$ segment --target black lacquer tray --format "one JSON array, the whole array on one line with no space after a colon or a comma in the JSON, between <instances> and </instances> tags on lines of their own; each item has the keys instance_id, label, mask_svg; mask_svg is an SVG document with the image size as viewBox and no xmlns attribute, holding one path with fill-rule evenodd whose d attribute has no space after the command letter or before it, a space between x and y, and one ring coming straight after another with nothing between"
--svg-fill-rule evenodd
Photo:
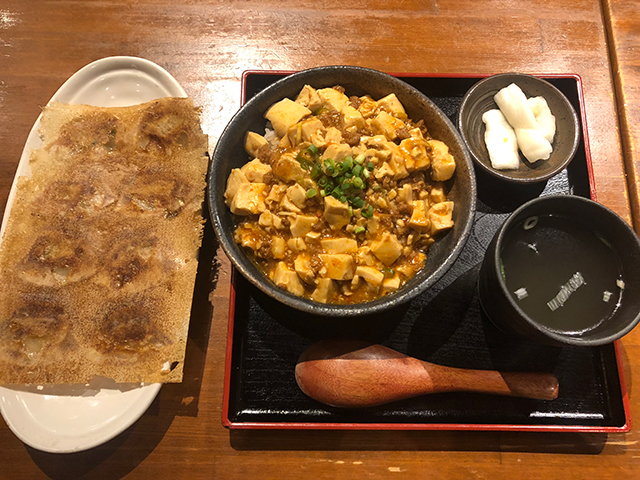
<instances>
[{"instance_id":1,"label":"black lacquer tray","mask_svg":"<svg viewBox=\"0 0 640 480\"><path fill-rule=\"evenodd\" d=\"M582 139L577 155L566 170L542 184L509 186L478 171L478 207L472 234L460 256L447 274L433 287L410 303L378 316L350 320L312 317L273 301L239 275L234 275L232 284L223 413L223 424L229 428L322 429L504 430L621 432L630 430L629 408L617 344L595 347L548 347L508 337L493 327L480 309L476 290L477 274L485 249L499 226L513 210L526 201L539 195L556 194L578 195L595 199L580 78L573 75L544 75L573 102L582 123ZM468 393L447 393L427 395L373 408L351 410L328 407L305 396L295 383L294 370L298 357L312 342L329 337L348 337L372 340L422 360L455 367L512 371L541 371L556 374L560 384L559 396L554 402ZM462 96L481 76L398 75L401 79L420 89L454 122ZM243 74L243 102L289 72L259 72Z\"/></svg>"}]
</instances>

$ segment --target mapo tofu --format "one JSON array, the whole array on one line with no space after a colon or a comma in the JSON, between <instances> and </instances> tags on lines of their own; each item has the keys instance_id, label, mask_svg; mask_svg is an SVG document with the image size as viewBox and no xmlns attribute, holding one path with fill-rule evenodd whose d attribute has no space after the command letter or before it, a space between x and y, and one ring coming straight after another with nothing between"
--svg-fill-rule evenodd
<instances>
[{"instance_id":1,"label":"mapo tofu","mask_svg":"<svg viewBox=\"0 0 640 480\"><path fill-rule=\"evenodd\" d=\"M266 133L247 132L244 146L251 159L241 168L231 170L224 199L237 220L235 239L247 252L261 271L277 285L293 294L324 303L350 304L370 301L399 289L424 266L428 249L442 232L452 227L453 202L447 199L445 182L454 175L456 164L446 144L431 137L422 121L409 119L401 102L393 93L375 101L371 96L348 97L342 87L317 89L306 85L295 100L284 98L266 111Z\"/></svg>"}]
</instances>

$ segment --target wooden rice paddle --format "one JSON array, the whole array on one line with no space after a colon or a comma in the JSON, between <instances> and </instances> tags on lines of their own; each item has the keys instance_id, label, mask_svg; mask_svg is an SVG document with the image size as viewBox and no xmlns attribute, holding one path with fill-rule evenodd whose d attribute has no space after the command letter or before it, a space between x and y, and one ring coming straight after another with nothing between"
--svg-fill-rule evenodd
<instances>
[{"instance_id":1,"label":"wooden rice paddle","mask_svg":"<svg viewBox=\"0 0 640 480\"><path fill-rule=\"evenodd\" d=\"M296 380L303 393L320 402L331 406L352 408L373 406L421 395L440 392L475 392L549 400L558 398L558 381L553 375L542 373L511 373L494 371L462 369L442 366L416 359L380 345L348 340L324 340L312 345L301 356L295 368Z\"/></svg>"}]
</instances>

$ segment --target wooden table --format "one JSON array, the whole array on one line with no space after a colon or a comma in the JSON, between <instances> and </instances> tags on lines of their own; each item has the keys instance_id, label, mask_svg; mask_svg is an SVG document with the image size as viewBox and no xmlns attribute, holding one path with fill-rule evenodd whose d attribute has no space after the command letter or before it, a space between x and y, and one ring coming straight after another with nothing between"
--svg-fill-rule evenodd
<instances>
[{"instance_id":1,"label":"wooden table","mask_svg":"<svg viewBox=\"0 0 640 480\"><path fill-rule=\"evenodd\" d=\"M296 70L324 64L355 64L390 72L487 73L518 71L529 73L574 73L583 77L585 106L598 199L630 222L638 219L638 142L637 37L639 18L636 0L485 0L333 1L289 0L175 2L168 0L111 1L61 1L5 0L0 5L0 210L4 207L23 145L41 107L70 75L89 62L105 56L130 55L151 59L171 72L203 110L203 126L213 148L223 128L239 106L241 74L248 69ZM230 266L222 251L213 251L215 243L210 230L205 237L204 260L214 266L199 279L195 317L201 334L188 344L187 364L203 366L183 384L164 386L148 412L120 437L90 451L66 455L47 454L24 446L0 421L0 478L261 478L494 478L640 478L639 430L624 434L457 432L233 432L221 427L221 420ZM621 344L633 419L640 417L640 398L633 383L640 373L640 330L634 331Z\"/></svg>"}]
</instances>

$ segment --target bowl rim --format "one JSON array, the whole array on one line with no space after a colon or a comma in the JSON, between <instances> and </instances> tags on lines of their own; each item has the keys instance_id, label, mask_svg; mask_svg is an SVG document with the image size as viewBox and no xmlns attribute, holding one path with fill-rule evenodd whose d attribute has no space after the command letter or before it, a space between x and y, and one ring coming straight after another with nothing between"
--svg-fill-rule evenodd
<instances>
[{"instance_id":1,"label":"bowl rim","mask_svg":"<svg viewBox=\"0 0 640 480\"><path fill-rule=\"evenodd\" d=\"M474 84L464 95L458 110L456 121L456 126L471 157L475 165L479 166L483 171L499 179L509 182L521 184L531 184L545 181L556 175L568 166L576 155L580 142L580 123L576 110L564 94L556 87L548 81L543 78L543 74L537 75L515 72L505 72L488 76L483 78ZM476 154L469 145L469 143L466 131L463 127L463 117L464 113L469 107L470 99L473 93L480 89L488 82L497 78L509 78L507 77L523 78L521 77L532 79L544 85L556 94L567 108L575 128L570 154L560 163L553 169L542 175L523 177L515 177L508 174L508 170L501 171L493 168L478 159Z\"/></svg>"},{"instance_id":2,"label":"bowl rim","mask_svg":"<svg viewBox=\"0 0 640 480\"><path fill-rule=\"evenodd\" d=\"M288 75L265 88L240 107L222 132L214 149L207 179L207 197L212 225L222 248L235 268L252 284L260 290L285 305L306 313L318 316L337 317L357 317L379 313L409 301L423 292L441 278L456 260L464 247L471 233L476 210L477 190L473 163L464 142L455 126L436 104L418 89L392 75L376 70L364 67L345 65L330 65L301 70ZM291 84L321 72L357 72L404 85L423 102L432 108L458 141L463 158L457 161L466 163L469 174L469 213L466 222L461 226L460 239L442 262L430 275L428 279L410 289L402 289L369 302L353 304L326 304L296 296L273 284L254 266L246 255L242 258L236 258L237 244L225 235L223 226L215 197L222 193L213 191L212 186L221 169L220 146L223 139L241 123L243 117L256 103Z\"/></svg>"},{"instance_id":3,"label":"bowl rim","mask_svg":"<svg viewBox=\"0 0 640 480\"><path fill-rule=\"evenodd\" d=\"M630 237L635 239L636 249L640 253L640 239L631 226L612 210L602 204L590 199L574 195L557 194L537 197L523 204L513 212L501 226L497 234L496 246L492 253L491 268L496 276L502 295L507 301L511 308L519 314L521 320L528 326L544 337L553 341L557 344L580 346L597 346L611 343L627 334L640 323L640 311L637 312L635 317L628 323L626 327L617 332L598 339L589 338L585 339L580 336L568 336L537 323L524 312L512 296L505 283L500 270L500 259L502 247L505 238L522 212L541 204L559 201L569 203L580 203L583 207L602 212L614 222L618 223L621 229Z\"/></svg>"}]
</instances>

